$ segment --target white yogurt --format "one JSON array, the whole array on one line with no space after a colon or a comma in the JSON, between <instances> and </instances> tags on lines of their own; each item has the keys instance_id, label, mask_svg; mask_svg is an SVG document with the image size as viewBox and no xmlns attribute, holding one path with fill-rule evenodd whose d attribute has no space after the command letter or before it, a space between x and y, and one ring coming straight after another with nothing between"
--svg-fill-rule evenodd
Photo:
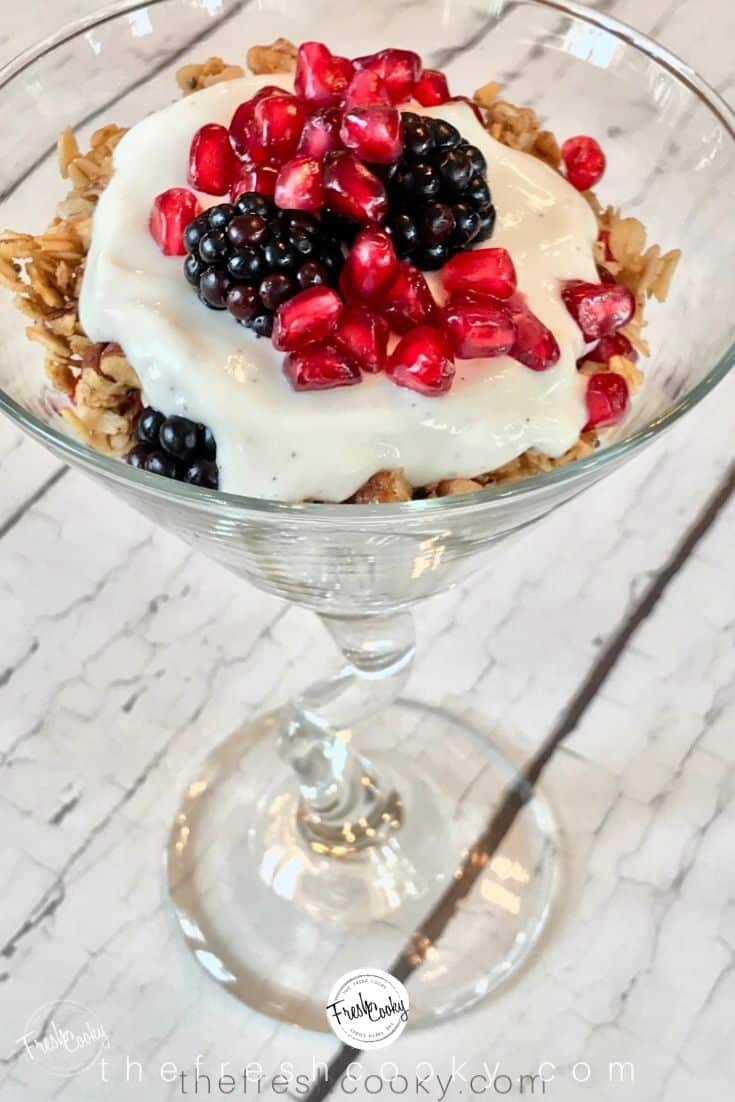
<instances>
[{"instance_id":1,"label":"white yogurt","mask_svg":"<svg viewBox=\"0 0 735 1102\"><path fill-rule=\"evenodd\" d=\"M557 457L575 442L585 421L583 386L574 366L585 346L579 330L560 300L559 279L597 280L592 251L598 226L585 200L557 174L539 160L501 145L486 134L466 104L449 104L423 112L447 119L484 152L498 220L491 244L508 249L530 306L554 333L561 349L560 361L546 372L534 372L508 357L458 362L452 391L434 399L394 385L386 375L366 375L359 386L318 392L295 392L282 373L282 354L222 313L204 309L183 277L182 258L164 257L148 233L148 218L154 196L171 187L185 185L190 139L201 125L214 121L227 124L238 106L273 76L224 82L172 104L135 125L116 148L114 175L98 203L80 305L81 323L92 340L119 342L143 383L145 400L167 414L180 413L210 426L217 440L221 490L280 501L344 500L379 469L402 467L411 483L419 486L442 478L472 475L498 467L531 447ZM289 87L289 78L274 81Z\"/></svg>"}]
</instances>

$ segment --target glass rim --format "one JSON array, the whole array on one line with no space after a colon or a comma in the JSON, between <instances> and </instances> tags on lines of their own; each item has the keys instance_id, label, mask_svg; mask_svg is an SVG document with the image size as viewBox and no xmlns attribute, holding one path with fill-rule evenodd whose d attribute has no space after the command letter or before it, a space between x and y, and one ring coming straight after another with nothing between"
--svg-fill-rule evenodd
<instances>
[{"instance_id":1,"label":"glass rim","mask_svg":"<svg viewBox=\"0 0 735 1102\"><path fill-rule=\"evenodd\" d=\"M176 501L211 512L236 511L271 514L307 514L309 519L345 522L351 519L383 521L403 515L415 518L450 511L474 512L493 502L532 497L538 491L574 482L636 452L672 426L694 407L726 376L735 363L735 340L703 378L667 412L624 439L560 467L524 478L457 495L402 502L347 506L343 503L291 503L210 490L171 480L163 480L158 476L129 466L119 458L107 456L47 424L0 389L0 410L24 431L56 453L150 496ZM710 111L735 141L735 113L714 88L683 60L651 38L619 20L570 0L523 0L535 6L554 10L601 29L644 54L686 86ZM119 0L67 25L23 51L0 68L0 91L31 65L64 44L108 22L142 8L153 7L172 0Z\"/></svg>"}]
</instances>

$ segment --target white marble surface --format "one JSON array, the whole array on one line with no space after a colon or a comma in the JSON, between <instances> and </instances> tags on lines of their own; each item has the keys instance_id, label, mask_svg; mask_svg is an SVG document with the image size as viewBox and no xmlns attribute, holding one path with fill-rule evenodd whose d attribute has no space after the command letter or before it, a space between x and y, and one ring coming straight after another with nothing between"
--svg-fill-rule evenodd
<instances>
[{"instance_id":1,"label":"white marble surface","mask_svg":"<svg viewBox=\"0 0 735 1102\"><path fill-rule=\"evenodd\" d=\"M9 1102L140 1098L157 1102L182 1096L159 1078L163 1060L188 1069L202 1052L205 1071L257 1059L267 1072L288 1058L307 1072L339 1047L327 1036L307 1036L249 1013L214 986L190 961L166 908L158 860L179 791L205 748L249 711L269 707L332 666L333 654L315 619L239 583L74 472L49 485L59 464L4 423L0 424L0 860L4 888L0 920L0 1095ZM548 1098L672 1102L732 1097L735 1081L735 784L732 731L735 714L735 591L732 580L735 504L731 498L645 616L545 775L544 786L565 829L569 866L563 906L541 954L500 998L442 1028L404 1035L388 1054L407 1073L425 1058L448 1072L453 1056L476 1072L486 1063L516 1076L548 1060L558 1067ZM733 379L658 445L608 480L606 494L579 498L496 558L492 570L470 590L459 589L424 606L417 615L421 652L411 691L496 718L502 736L527 752L548 735L613 635L668 566L732 463ZM735 9L725 0L602 0L596 5L652 33L702 71L724 93L730 88ZM113 1039L107 1085L90 1073L55 1081L30 1061L15 1042L34 1009L63 998L90 1006ZM4 59L65 19L92 10L91 0L27 0L21 5L3 4L0 51ZM634 1063L635 1083L608 1082L613 1061ZM143 1083L125 1077L125 1055L142 1063Z\"/></svg>"}]
</instances>

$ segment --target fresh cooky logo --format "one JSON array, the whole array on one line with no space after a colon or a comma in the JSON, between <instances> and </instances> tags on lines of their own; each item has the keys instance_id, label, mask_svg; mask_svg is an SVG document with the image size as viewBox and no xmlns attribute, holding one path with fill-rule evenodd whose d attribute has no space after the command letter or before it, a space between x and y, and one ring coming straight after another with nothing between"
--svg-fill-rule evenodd
<instances>
[{"instance_id":1,"label":"fresh cooky logo","mask_svg":"<svg viewBox=\"0 0 735 1102\"><path fill-rule=\"evenodd\" d=\"M44 1005L36 1009L26 1022L23 1033L16 1041L22 1045L28 1059L50 1074L61 1077L71 1077L91 1066L110 1045L108 1036L103 1025L93 1019L88 1009L69 1000Z\"/></svg>"},{"instance_id":2,"label":"fresh cooky logo","mask_svg":"<svg viewBox=\"0 0 735 1102\"><path fill-rule=\"evenodd\" d=\"M409 999L405 986L391 975L379 969L360 969L343 975L333 989L326 1007L328 1023L338 1038L351 1047L362 1050L381 1048L394 1042L403 1031L408 1021Z\"/></svg>"}]
</instances>

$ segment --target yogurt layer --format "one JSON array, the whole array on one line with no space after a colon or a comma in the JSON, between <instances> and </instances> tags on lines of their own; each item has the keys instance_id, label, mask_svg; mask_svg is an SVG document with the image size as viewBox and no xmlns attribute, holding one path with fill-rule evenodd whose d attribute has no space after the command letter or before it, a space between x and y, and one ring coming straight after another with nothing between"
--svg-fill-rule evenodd
<instances>
[{"instance_id":1,"label":"yogurt layer","mask_svg":"<svg viewBox=\"0 0 735 1102\"><path fill-rule=\"evenodd\" d=\"M564 179L537 158L504 147L485 132L467 105L456 103L419 111L446 119L485 154L497 220L490 245L507 248L517 269L519 291L526 293L531 308L555 334L562 353L558 364L544 372L534 372L508 357L457 361L453 389L442 397L426 397L395 385L387 376L366 374L360 385L320 392L294 392L282 371L283 356L265 339L236 324L228 313L208 310L198 301L182 272L183 258L163 256L147 230L153 198L170 187L185 186L190 141L198 128L209 121L228 124L236 107L267 82L292 87L291 79L267 76L222 83L178 101L141 121L128 132L114 153L114 174L97 207L80 304L81 323L92 341L118 341L141 380L146 402L168 415L181 414L209 425L217 439L221 490L280 501L344 501L378 470L401 467L413 485L493 470L531 447L556 458L576 442L585 421L584 386L575 365L586 344L560 298L559 281L574 278L597 282L592 250L598 228L588 204ZM204 206L221 201L202 195Z\"/></svg>"}]
</instances>

